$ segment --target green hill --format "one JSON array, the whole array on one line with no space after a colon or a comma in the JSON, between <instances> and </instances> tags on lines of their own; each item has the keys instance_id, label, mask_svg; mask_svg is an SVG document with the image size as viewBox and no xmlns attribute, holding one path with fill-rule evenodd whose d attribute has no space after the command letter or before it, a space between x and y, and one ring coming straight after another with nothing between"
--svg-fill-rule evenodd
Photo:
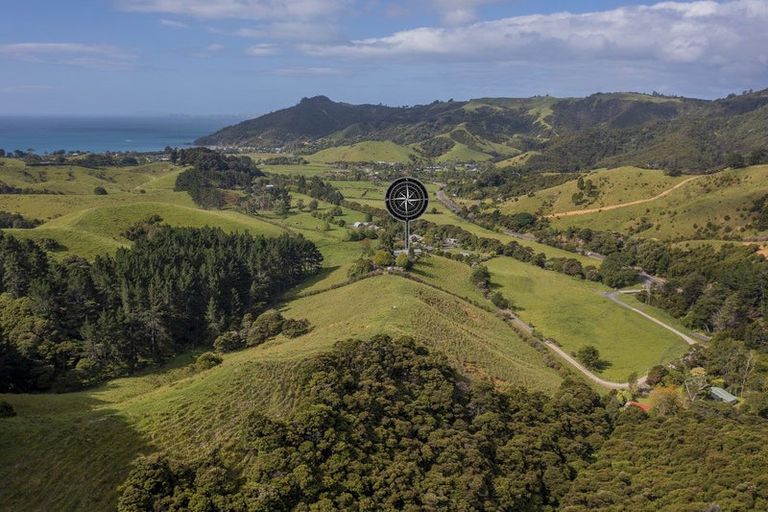
<instances>
[{"instance_id":1,"label":"green hill","mask_svg":"<svg viewBox=\"0 0 768 512\"><path fill-rule=\"evenodd\" d=\"M500 206L503 212L534 212L541 215L547 215L573 211L600 208L639 200L650 199L684 181L686 177L670 177L661 171L643 169L635 167L623 167L621 168L594 171L581 175L584 181L589 180L594 188L594 195L589 195L578 188L576 179L554 187L538 191L531 195L517 197L507 201ZM574 201L574 195L582 191L583 199Z\"/></svg>"},{"instance_id":2,"label":"green hill","mask_svg":"<svg viewBox=\"0 0 768 512\"><path fill-rule=\"evenodd\" d=\"M255 234L276 235L284 231L276 226L233 211L202 210L197 208L173 204L147 201L142 201L118 206L103 206L86 209L57 218L34 229L10 229L5 231L17 237L36 240L53 239L60 243L63 248L57 253L62 257L73 254L91 258L103 253L111 253L130 242L120 235L130 226L152 215L159 215L168 225L195 227L210 226L219 227L229 232L233 231L248 232Z\"/></svg>"},{"instance_id":3,"label":"green hill","mask_svg":"<svg viewBox=\"0 0 768 512\"><path fill-rule=\"evenodd\" d=\"M335 102L326 97L305 98L297 105L231 126L198 140L204 145L236 145L261 148L282 148L306 152L331 146L347 146L365 141L386 141L415 148L425 157L447 160L481 160L479 152L499 161L534 148L538 151L523 163L530 170L573 171L627 165L657 168L673 168L693 173L724 168L730 153L748 154L765 149L768 139L768 90L734 95L712 101L635 93L597 93L584 98L485 98L466 101L433 102L429 104L398 108L379 105L355 105ZM455 155L446 157L453 144L460 146ZM460 145L468 147L472 152L468 154ZM768 156L763 154L760 161L764 163Z\"/></svg>"},{"instance_id":4,"label":"green hill","mask_svg":"<svg viewBox=\"0 0 768 512\"><path fill-rule=\"evenodd\" d=\"M719 239L730 237L739 240L765 236L766 232L757 230L753 225L753 214L749 212L754 201L768 192L768 166L763 165L742 169L728 170L688 181L662 198L644 203L582 215L553 217L553 224L558 227L588 227L599 230L632 231L642 236L670 240L705 239Z\"/></svg>"},{"instance_id":5,"label":"green hill","mask_svg":"<svg viewBox=\"0 0 768 512\"><path fill-rule=\"evenodd\" d=\"M417 154L412 150L389 141L365 141L351 145L334 147L322 150L307 157L311 162L380 162L378 161L405 163L409 161L409 157Z\"/></svg>"},{"instance_id":6,"label":"green hill","mask_svg":"<svg viewBox=\"0 0 768 512\"><path fill-rule=\"evenodd\" d=\"M283 311L290 318L308 318L314 326L311 332L294 340L280 337L261 346L224 356L223 365L187 376L183 370L172 370L117 380L96 389L78 393L30 395L0 395L13 404L19 416L0 422L0 459L13 462L0 464L0 501L15 511L50 510L114 510L117 485L124 479L135 456L157 450L171 450L179 457L190 457L237 435L238 422L254 406L275 418L282 417L300 401L297 376L304 371L304 362L330 349L335 340L351 337L363 337L374 333L411 334L449 358L453 365L470 375L501 387L520 385L551 393L562 379L544 364L540 354L522 341L505 323L491 314L427 286L393 276L382 276L291 302ZM181 357L177 365L190 361Z\"/></svg>"}]
</instances>

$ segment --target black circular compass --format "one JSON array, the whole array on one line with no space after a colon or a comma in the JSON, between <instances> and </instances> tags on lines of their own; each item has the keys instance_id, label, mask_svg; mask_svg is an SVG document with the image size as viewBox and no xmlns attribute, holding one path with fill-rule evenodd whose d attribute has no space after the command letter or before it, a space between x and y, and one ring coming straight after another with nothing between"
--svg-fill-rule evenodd
<instances>
[{"instance_id":1,"label":"black circular compass","mask_svg":"<svg viewBox=\"0 0 768 512\"><path fill-rule=\"evenodd\" d=\"M402 177L394 181L389 187L386 192L385 199L386 208L392 217L400 221L407 222L414 220L419 217L426 211L428 204L428 193L425 186L417 179L409 177Z\"/></svg>"}]
</instances>

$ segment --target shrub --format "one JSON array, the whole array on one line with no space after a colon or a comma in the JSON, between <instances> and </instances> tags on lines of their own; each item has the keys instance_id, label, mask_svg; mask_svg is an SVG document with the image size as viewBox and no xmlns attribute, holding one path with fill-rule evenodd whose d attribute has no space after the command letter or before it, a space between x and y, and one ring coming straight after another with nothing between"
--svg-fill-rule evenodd
<instances>
[{"instance_id":1,"label":"shrub","mask_svg":"<svg viewBox=\"0 0 768 512\"><path fill-rule=\"evenodd\" d=\"M383 250L379 250L374 254L373 258L373 262L376 266L383 267L387 267L393 265L394 261L392 255L387 251Z\"/></svg>"},{"instance_id":2,"label":"shrub","mask_svg":"<svg viewBox=\"0 0 768 512\"><path fill-rule=\"evenodd\" d=\"M225 353L239 350L245 347L245 341L238 331L228 331L217 337L214 343L214 348L219 352Z\"/></svg>"},{"instance_id":3,"label":"shrub","mask_svg":"<svg viewBox=\"0 0 768 512\"><path fill-rule=\"evenodd\" d=\"M310 331L311 325L307 319L284 319L282 327L282 334L290 338L295 338L304 334Z\"/></svg>"},{"instance_id":4,"label":"shrub","mask_svg":"<svg viewBox=\"0 0 768 512\"><path fill-rule=\"evenodd\" d=\"M101 186L96 186L93 191L95 195L107 195L107 192L105 188Z\"/></svg>"},{"instance_id":5,"label":"shrub","mask_svg":"<svg viewBox=\"0 0 768 512\"><path fill-rule=\"evenodd\" d=\"M199 368L203 370L212 368L224 362L221 356L213 352L206 352L198 356L196 360L195 365Z\"/></svg>"},{"instance_id":6,"label":"shrub","mask_svg":"<svg viewBox=\"0 0 768 512\"><path fill-rule=\"evenodd\" d=\"M509 301L499 292L494 292L491 297L491 301L497 308L502 309L510 309L511 305Z\"/></svg>"},{"instance_id":7,"label":"shrub","mask_svg":"<svg viewBox=\"0 0 768 512\"><path fill-rule=\"evenodd\" d=\"M9 402L5 401L0 401L0 418L11 417L17 416L13 406Z\"/></svg>"},{"instance_id":8,"label":"shrub","mask_svg":"<svg viewBox=\"0 0 768 512\"><path fill-rule=\"evenodd\" d=\"M353 263L350 267L348 271L348 277L353 278L362 276L372 272L375 268L372 260L368 258L360 258Z\"/></svg>"},{"instance_id":9,"label":"shrub","mask_svg":"<svg viewBox=\"0 0 768 512\"><path fill-rule=\"evenodd\" d=\"M591 370L596 370L598 371L604 369L608 366L608 363L600 358L600 354L598 349L591 345L586 345L578 350L576 353L576 358L586 367Z\"/></svg>"},{"instance_id":10,"label":"shrub","mask_svg":"<svg viewBox=\"0 0 768 512\"><path fill-rule=\"evenodd\" d=\"M413 269L413 261L409 258L407 254L402 253L397 256L395 261L395 265L407 271Z\"/></svg>"},{"instance_id":11,"label":"shrub","mask_svg":"<svg viewBox=\"0 0 768 512\"><path fill-rule=\"evenodd\" d=\"M270 310L261 314L251 325L247 332L246 341L249 346L259 345L268 339L281 333L283 329L284 318L280 312L275 310Z\"/></svg>"}]
</instances>

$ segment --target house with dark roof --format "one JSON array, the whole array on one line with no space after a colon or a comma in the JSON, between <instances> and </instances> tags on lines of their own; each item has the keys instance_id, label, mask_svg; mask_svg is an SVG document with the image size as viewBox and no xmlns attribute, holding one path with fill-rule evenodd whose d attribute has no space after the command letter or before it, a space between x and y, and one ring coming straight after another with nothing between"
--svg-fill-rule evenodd
<instances>
[{"instance_id":1,"label":"house with dark roof","mask_svg":"<svg viewBox=\"0 0 768 512\"><path fill-rule=\"evenodd\" d=\"M734 404L738 402L738 398L730 393L724 389L719 387L712 386L709 389L710 396L715 400L729 404Z\"/></svg>"}]
</instances>

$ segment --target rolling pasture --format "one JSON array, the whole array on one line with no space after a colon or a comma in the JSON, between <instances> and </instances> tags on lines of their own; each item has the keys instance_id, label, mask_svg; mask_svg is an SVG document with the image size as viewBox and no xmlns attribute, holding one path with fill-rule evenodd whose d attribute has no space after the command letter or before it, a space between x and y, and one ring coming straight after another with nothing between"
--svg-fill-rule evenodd
<instances>
[{"instance_id":1,"label":"rolling pasture","mask_svg":"<svg viewBox=\"0 0 768 512\"><path fill-rule=\"evenodd\" d=\"M573 227L615 231L633 231L641 236L677 241L703 239L719 239L729 236L740 238L760 237L766 234L752 228L749 211L754 201L768 192L768 166L763 165L737 169L731 169L704 176L670 178L660 172L627 168L595 172L600 187L603 191L595 203L576 206L568 203L577 186L575 181L538 192L532 198L524 197L503 203L506 212L539 211L552 216L551 221L556 228ZM584 214L556 215L562 213L595 208L599 210ZM617 207L615 206L641 200L645 202Z\"/></svg>"},{"instance_id":2,"label":"rolling pasture","mask_svg":"<svg viewBox=\"0 0 768 512\"><path fill-rule=\"evenodd\" d=\"M504 243L515 241L524 246L531 247L538 253L543 253L548 257L575 258L585 266L592 265L599 265L598 261L589 257L567 251L529 240L520 239L504 233L487 229L455 215L438 200L435 194L440 187L433 183L425 183L427 189L430 194L430 201L427 213L421 217L425 220L440 225L455 225L479 237L494 238ZM383 198L387 187L386 183L376 183L368 181L333 181L333 185L340 190L346 199L362 204L384 209L384 202Z\"/></svg>"},{"instance_id":3,"label":"rolling pasture","mask_svg":"<svg viewBox=\"0 0 768 512\"><path fill-rule=\"evenodd\" d=\"M604 169L580 175L586 180L591 180L598 192L597 196L578 205L572 201L572 196L579 192L576 179L557 186L536 192L533 196L520 196L507 201L500 206L503 212L516 212L525 211L544 215L598 208L651 198L684 181L690 177L671 177L658 170L650 170L633 167L623 167L614 169Z\"/></svg>"},{"instance_id":4,"label":"rolling pasture","mask_svg":"<svg viewBox=\"0 0 768 512\"><path fill-rule=\"evenodd\" d=\"M409 157L418 155L411 149L389 141L364 141L352 145L327 148L305 157L311 162L319 162L324 163L344 161L345 162L376 162L380 161L406 163L409 161Z\"/></svg>"},{"instance_id":5,"label":"rolling pasture","mask_svg":"<svg viewBox=\"0 0 768 512\"><path fill-rule=\"evenodd\" d=\"M301 399L299 388L313 358L330 349L336 340L382 333L415 336L467 374L500 387L520 385L550 393L562 379L544 364L540 354L525 343L500 318L437 290L396 276L380 276L287 303L282 312L289 318L308 318L314 326L308 334L294 339L279 337L262 345L224 356L224 363L212 369L190 374L179 367L191 362L191 355L179 358L167 368L140 376L118 379L91 390L68 394L0 395L0 399L11 401L19 416L0 422L0 452L10 464L0 465L0 501L20 512L39 510L114 510L118 484L126 477L131 462L137 455L167 449L179 457L195 457L221 441L225 444L237 434L239 421L254 408L276 418L284 418Z\"/></svg>"},{"instance_id":6,"label":"rolling pasture","mask_svg":"<svg viewBox=\"0 0 768 512\"><path fill-rule=\"evenodd\" d=\"M516 306L519 317L533 326L542 335L560 344L565 351L572 353L586 345L593 345L600 351L601 357L611 365L599 374L606 379L623 382L633 372L643 376L651 366L667 362L686 353L688 345L673 333L601 296L608 289L602 285L546 270L505 257L498 257L487 262L493 284Z\"/></svg>"}]
</instances>

